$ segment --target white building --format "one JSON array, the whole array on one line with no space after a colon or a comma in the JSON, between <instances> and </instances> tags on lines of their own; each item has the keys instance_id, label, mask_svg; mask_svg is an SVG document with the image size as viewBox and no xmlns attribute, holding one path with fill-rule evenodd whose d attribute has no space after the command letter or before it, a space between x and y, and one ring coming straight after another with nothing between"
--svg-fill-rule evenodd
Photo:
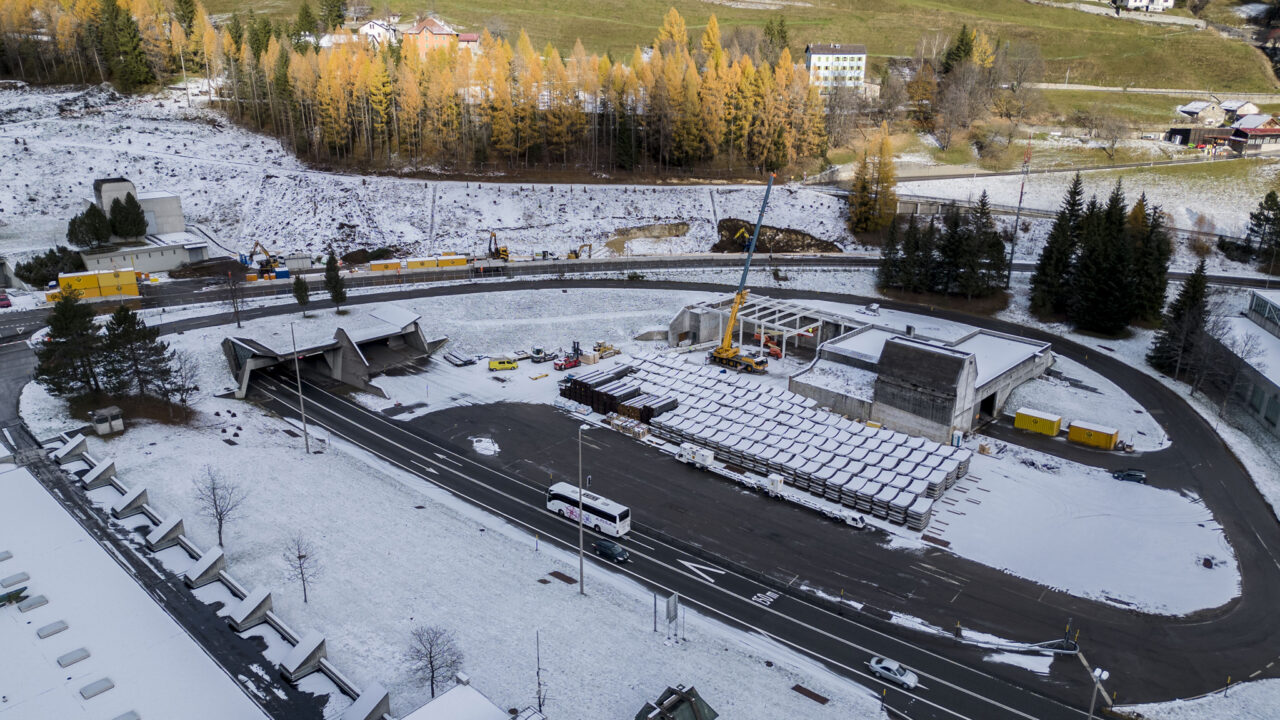
<instances>
[{"instance_id":1,"label":"white building","mask_svg":"<svg viewBox=\"0 0 1280 720\"><path fill-rule=\"evenodd\" d=\"M810 83L819 87L821 92L828 92L832 89L840 86L854 88L862 92L865 83L866 61L866 49L864 45L856 44L809 44L805 51L805 65L809 72Z\"/></svg>"},{"instance_id":2,"label":"white building","mask_svg":"<svg viewBox=\"0 0 1280 720\"><path fill-rule=\"evenodd\" d=\"M357 34L365 38L372 46L383 47L396 43L399 38L399 30L390 23L380 20L369 20L357 28Z\"/></svg>"},{"instance_id":3,"label":"white building","mask_svg":"<svg viewBox=\"0 0 1280 720\"><path fill-rule=\"evenodd\" d=\"M1170 9L1174 6L1174 0L1120 0L1122 7L1129 10L1153 12L1161 12Z\"/></svg>"}]
</instances>

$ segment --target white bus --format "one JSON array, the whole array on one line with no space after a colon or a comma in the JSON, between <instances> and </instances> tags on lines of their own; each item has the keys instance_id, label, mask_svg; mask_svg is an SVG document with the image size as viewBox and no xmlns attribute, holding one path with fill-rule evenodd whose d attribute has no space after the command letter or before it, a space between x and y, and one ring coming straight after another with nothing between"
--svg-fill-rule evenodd
<instances>
[{"instance_id":1,"label":"white bus","mask_svg":"<svg viewBox=\"0 0 1280 720\"><path fill-rule=\"evenodd\" d=\"M604 534L620 538L630 530L630 510L625 506L591 492L583 490L582 497L583 524ZM561 481L548 488L547 497L547 509L576 522L578 518L578 487Z\"/></svg>"}]
</instances>

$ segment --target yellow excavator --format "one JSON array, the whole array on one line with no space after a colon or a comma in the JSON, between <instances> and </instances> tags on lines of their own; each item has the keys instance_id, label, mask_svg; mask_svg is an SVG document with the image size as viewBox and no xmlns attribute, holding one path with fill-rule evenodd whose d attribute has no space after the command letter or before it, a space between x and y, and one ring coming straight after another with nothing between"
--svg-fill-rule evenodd
<instances>
[{"instance_id":1,"label":"yellow excavator","mask_svg":"<svg viewBox=\"0 0 1280 720\"><path fill-rule=\"evenodd\" d=\"M761 374L767 372L767 358L747 355L740 348L733 345L732 340L738 314L749 293L746 286L751 260L755 249L775 174L771 174L769 178L759 215L747 248L747 255L742 274L735 296L730 314L721 343L707 354L710 362L748 373Z\"/></svg>"},{"instance_id":2,"label":"yellow excavator","mask_svg":"<svg viewBox=\"0 0 1280 720\"><path fill-rule=\"evenodd\" d=\"M581 259L584 257L583 253L584 249L586 252L585 257L589 260L592 256L592 244L583 244L578 247L577 250L569 250L567 254L567 259Z\"/></svg>"},{"instance_id":3,"label":"yellow excavator","mask_svg":"<svg viewBox=\"0 0 1280 720\"><path fill-rule=\"evenodd\" d=\"M487 257L494 260L509 261L510 258L508 246L499 246L495 232L490 231L489 243Z\"/></svg>"},{"instance_id":4,"label":"yellow excavator","mask_svg":"<svg viewBox=\"0 0 1280 720\"><path fill-rule=\"evenodd\" d=\"M279 259L259 242L255 241L254 245L247 256L242 256L242 263L251 268L254 266L254 259L260 251L264 257L256 262L259 272L266 272L278 268L280 264Z\"/></svg>"}]
</instances>

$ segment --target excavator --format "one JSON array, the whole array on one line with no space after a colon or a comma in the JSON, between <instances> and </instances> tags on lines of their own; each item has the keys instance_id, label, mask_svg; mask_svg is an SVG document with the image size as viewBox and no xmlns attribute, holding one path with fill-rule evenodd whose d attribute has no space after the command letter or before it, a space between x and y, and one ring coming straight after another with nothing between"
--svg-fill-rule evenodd
<instances>
[{"instance_id":1,"label":"excavator","mask_svg":"<svg viewBox=\"0 0 1280 720\"><path fill-rule=\"evenodd\" d=\"M707 354L709 361L742 372L756 374L764 374L767 370L768 359L761 357L751 356L744 353L741 348L734 346L732 340L738 314L749 293L746 285L752 257L754 253L768 200L775 177L771 172L758 217L747 250L747 254L741 278L735 295L730 314L721 343Z\"/></svg>"},{"instance_id":2,"label":"excavator","mask_svg":"<svg viewBox=\"0 0 1280 720\"><path fill-rule=\"evenodd\" d=\"M567 254L567 259L580 259L584 257L583 252L585 248L586 253L585 258L590 259L592 255L592 244L582 244L575 250L569 250Z\"/></svg>"},{"instance_id":3,"label":"excavator","mask_svg":"<svg viewBox=\"0 0 1280 720\"><path fill-rule=\"evenodd\" d=\"M272 252L268 250L257 241L255 241L254 245L247 257L242 255L241 259L243 264L251 268L254 266L254 258L260 251L264 257L256 263L259 270L264 272L275 269L279 266L279 260Z\"/></svg>"},{"instance_id":4,"label":"excavator","mask_svg":"<svg viewBox=\"0 0 1280 720\"><path fill-rule=\"evenodd\" d=\"M491 231L489 239L488 258L496 260L510 261L509 250L507 246L499 246L495 232Z\"/></svg>"}]
</instances>

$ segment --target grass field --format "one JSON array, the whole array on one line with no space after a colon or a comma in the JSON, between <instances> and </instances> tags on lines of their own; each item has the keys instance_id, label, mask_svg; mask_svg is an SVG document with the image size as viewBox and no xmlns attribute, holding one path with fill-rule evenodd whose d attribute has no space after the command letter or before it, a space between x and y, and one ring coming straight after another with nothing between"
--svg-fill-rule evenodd
<instances>
[{"instance_id":1,"label":"grass field","mask_svg":"<svg viewBox=\"0 0 1280 720\"><path fill-rule=\"evenodd\" d=\"M1025 40L1039 44L1046 61L1048 82L1065 81L1069 69L1071 82L1117 86L1167 87L1266 92L1277 85L1262 54L1252 48L1210 33L1119 20L1070 10L1033 5L1021 0L811 0L793 5L787 0L776 0L781 10L744 9L729 2L692 0L384 0L391 9L409 17L432 10L461 29L478 31L485 27L513 36L521 27L529 32L536 48L549 41L567 51L578 37L590 51L612 53L615 58L629 55L634 46L650 44L668 7L677 7L695 38L711 13L716 13L722 29L737 25L760 27L781 12L790 28L793 53L801 53L806 42L837 42L864 43L873 57L913 55L918 39L938 33L953 34L964 24L981 28L999 42ZM249 9L276 15L293 15L300 0L207 0L213 14Z\"/></svg>"}]
</instances>

